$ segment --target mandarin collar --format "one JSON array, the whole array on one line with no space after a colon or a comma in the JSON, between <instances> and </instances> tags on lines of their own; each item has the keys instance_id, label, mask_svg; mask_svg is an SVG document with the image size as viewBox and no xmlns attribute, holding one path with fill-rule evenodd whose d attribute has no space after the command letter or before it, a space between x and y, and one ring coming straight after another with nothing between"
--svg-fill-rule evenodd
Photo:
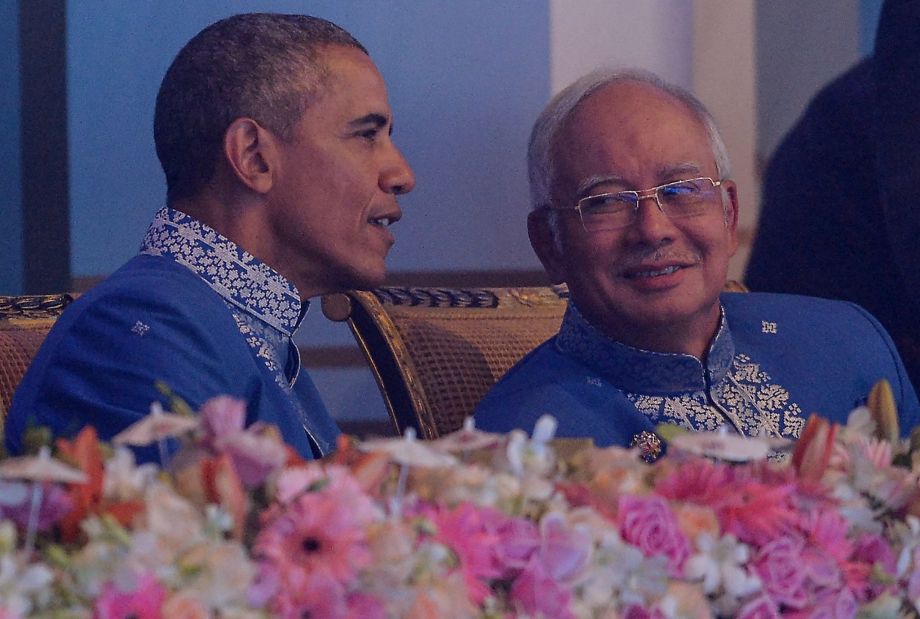
<instances>
[{"instance_id":1,"label":"mandarin collar","mask_svg":"<svg viewBox=\"0 0 920 619\"><path fill-rule=\"evenodd\" d=\"M693 355L685 354L658 353L628 346L606 336L586 320L570 300L555 344L557 348L600 374L620 389L629 392L653 395L667 395L682 392L692 392L704 390L722 380L731 366L734 355L734 343L723 309L720 305L720 325L716 335L711 342L705 365Z\"/></svg>"},{"instance_id":2,"label":"mandarin collar","mask_svg":"<svg viewBox=\"0 0 920 619\"><path fill-rule=\"evenodd\" d=\"M165 207L156 214L146 233L140 249L141 253L169 258L193 271L225 300L288 336L292 336L309 307L309 302L301 302L297 288L277 272L207 225L176 209Z\"/></svg>"}]
</instances>

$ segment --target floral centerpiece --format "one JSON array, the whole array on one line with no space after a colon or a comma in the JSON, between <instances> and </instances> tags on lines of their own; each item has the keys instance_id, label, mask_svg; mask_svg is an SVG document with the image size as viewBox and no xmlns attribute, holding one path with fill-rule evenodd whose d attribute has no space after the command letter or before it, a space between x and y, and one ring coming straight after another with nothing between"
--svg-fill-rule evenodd
<instances>
[{"instance_id":1,"label":"floral centerpiece","mask_svg":"<svg viewBox=\"0 0 920 619\"><path fill-rule=\"evenodd\" d=\"M128 448L100 443L91 428L55 444L55 457L80 473L83 481L38 481L40 474L0 481L0 617L195 618L302 617L542 617L653 618L742 617L917 617L920 606L920 468L887 417L857 408L842 428L813 417L790 459L730 463L694 455L672 445L669 456L647 465L635 450L593 447L586 441L553 441L554 420L542 419L533 436L484 434L470 427L438 441L424 442L409 437L360 442L343 437L334 457L313 463L300 459L269 426L243 428L244 404L223 396L207 403L192 423L178 426L180 448L163 468L137 463Z\"/></svg>"}]
</instances>

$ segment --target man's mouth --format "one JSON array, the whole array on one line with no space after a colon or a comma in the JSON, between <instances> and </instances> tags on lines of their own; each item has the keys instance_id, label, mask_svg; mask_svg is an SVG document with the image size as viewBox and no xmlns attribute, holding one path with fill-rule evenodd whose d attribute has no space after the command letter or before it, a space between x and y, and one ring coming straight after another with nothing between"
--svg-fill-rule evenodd
<instances>
[{"instance_id":1,"label":"man's mouth","mask_svg":"<svg viewBox=\"0 0 920 619\"><path fill-rule=\"evenodd\" d=\"M671 265L660 269L648 270L644 270L625 273L624 276L627 279L636 279L657 277L671 274L684 267L678 265Z\"/></svg>"}]
</instances>

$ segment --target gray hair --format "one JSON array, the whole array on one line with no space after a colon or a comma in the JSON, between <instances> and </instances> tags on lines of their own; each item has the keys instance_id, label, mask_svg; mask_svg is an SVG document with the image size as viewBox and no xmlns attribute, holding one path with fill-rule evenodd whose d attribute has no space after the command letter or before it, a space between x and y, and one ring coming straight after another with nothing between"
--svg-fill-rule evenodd
<instances>
[{"instance_id":1,"label":"gray hair","mask_svg":"<svg viewBox=\"0 0 920 619\"><path fill-rule=\"evenodd\" d=\"M557 94L546 107L536 121L532 130L528 148L527 158L532 208L537 209L550 204L556 180L555 142L561 129L579 103L600 89L619 82L630 81L646 84L674 97L686 106L703 125L709 137L719 177L724 180L730 173L730 163L724 143L711 115L702 103L686 89L666 82L651 72L639 69L603 69L584 76Z\"/></svg>"},{"instance_id":2,"label":"gray hair","mask_svg":"<svg viewBox=\"0 0 920 619\"><path fill-rule=\"evenodd\" d=\"M168 69L158 92L154 118L154 135L157 153L166 177L168 202L194 196L213 176L226 129L237 118L246 117L253 119L286 140L291 138L293 129L329 73L321 57L324 46L352 47L367 53L366 49L345 30L326 20L310 16L266 13L232 15L203 29L182 48Z\"/></svg>"}]
</instances>

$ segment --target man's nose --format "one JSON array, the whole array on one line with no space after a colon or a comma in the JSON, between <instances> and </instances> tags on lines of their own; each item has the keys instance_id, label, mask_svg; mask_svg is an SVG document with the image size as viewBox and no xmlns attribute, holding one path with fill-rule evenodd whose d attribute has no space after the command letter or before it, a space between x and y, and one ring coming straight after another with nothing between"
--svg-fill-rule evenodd
<instances>
[{"instance_id":1,"label":"man's nose","mask_svg":"<svg viewBox=\"0 0 920 619\"><path fill-rule=\"evenodd\" d=\"M656 243L665 238L670 238L674 230L673 222L662 209L656 193L639 194L634 221L631 227L640 238L647 242Z\"/></svg>"},{"instance_id":2,"label":"man's nose","mask_svg":"<svg viewBox=\"0 0 920 619\"><path fill-rule=\"evenodd\" d=\"M411 168L399 149L394 146L391 159L381 173L379 181L380 188L385 192L397 195L408 193L415 187L415 177Z\"/></svg>"}]
</instances>

